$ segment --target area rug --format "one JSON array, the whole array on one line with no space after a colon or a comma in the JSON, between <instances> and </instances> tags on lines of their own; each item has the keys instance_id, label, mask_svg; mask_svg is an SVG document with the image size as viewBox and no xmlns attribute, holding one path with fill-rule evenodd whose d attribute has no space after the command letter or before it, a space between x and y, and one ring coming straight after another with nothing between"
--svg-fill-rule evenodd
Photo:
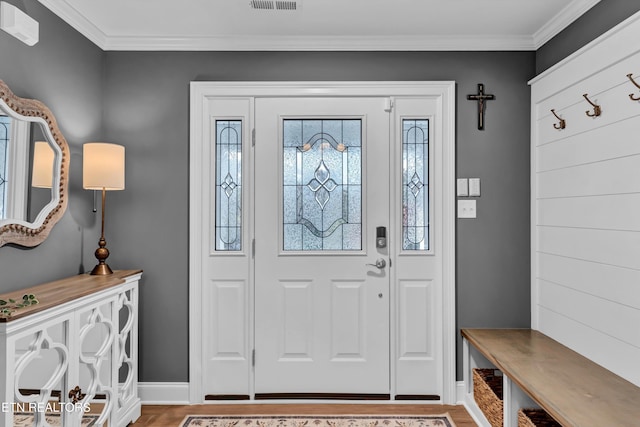
<instances>
[{"instance_id":1,"label":"area rug","mask_svg":"<svg viewBox=\"0 0 640 427\"><path fill-rule=\"evenodd\" d=\"M24 413L18 412L14 414L14 420L13 427L29 427L33 426L34 422L34 417L32 413ZM60 414L46 414L45 419L48 424L52 427L62 427L61 421ZM98 418L98 415L84 415L82 419L81 427L89 427L94 426Z\"/></svg>"},{"instance_id":2,"label":"area rug","mask_svg":"<svg viewBox=\"0 0 640 427\"><path fill-rule=\"evenodd\" d=\"M178 427L456 427L447 413L441 415L409 416L388 415L384 416L356 416L352 415L336 416L291 416L287 415L249 416L222 416L190 415L185 418Z\"/></svg>"}]
</instances>

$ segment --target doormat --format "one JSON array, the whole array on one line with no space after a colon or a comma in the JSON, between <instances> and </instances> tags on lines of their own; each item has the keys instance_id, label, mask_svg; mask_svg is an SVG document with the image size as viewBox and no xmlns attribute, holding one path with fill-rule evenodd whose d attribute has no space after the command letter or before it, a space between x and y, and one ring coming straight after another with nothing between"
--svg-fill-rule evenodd
<instances>
[{"instance_id":1,"label":"doormat","mask_svg":"<svg viewBox=\"0 0 640 427\"><path fill-rule=\"evenodd\" d=\"M407 416L388 415L384 416L323 416L319 415L313 416L296 416L286 415L264 416L223 416L189 415L181 422L178 427L456 427L448 414L441 415Z\"/></svg>"},{"instance_id":2,"label":"doormat","mask_svg":"<svg viewBox=\"0 0 640 427\"><path fill-rule=\"evenodd\" d=\"M33 413L28 413L18 412L14 414L14 420L13 427L28 427L33 426L34 422L34 417ZM62 427L61 419L59 414L46 414L45 417L46 422L52 427ZM81 426L84 427L89 427L94 426L98 418L98 415L84 415L82 419Z\"/></svg>"}]
</instances>

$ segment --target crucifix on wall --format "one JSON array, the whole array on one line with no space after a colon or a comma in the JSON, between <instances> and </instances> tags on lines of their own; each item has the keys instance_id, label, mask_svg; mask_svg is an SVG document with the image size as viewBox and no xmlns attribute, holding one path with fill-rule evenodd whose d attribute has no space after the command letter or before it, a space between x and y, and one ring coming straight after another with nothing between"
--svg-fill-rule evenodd
<instances>
[{"instance_id":1,"label":"crucifix on wall","mask_svg":"<svg viewBox=\"0 0 640 427\"><path fill-rule=\"evenodd\" d=\"M478 85L478 94L473 94L467 95L467 100L473 100L478 102L478 130L484 130L484 125L485 101L490 100L494 100L495 96L492 94L484 94L484 84L480 83Z\"/></svg>"}]
</instances>

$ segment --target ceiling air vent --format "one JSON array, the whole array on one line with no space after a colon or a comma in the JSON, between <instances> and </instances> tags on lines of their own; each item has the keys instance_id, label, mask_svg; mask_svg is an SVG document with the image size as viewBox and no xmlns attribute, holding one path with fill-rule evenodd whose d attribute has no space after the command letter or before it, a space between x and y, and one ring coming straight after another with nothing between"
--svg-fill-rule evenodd
<instances>
[{"instance_id":1,"label":"ceiling air vent","mask_svg":"<svg viewBox=\"0 0 640 427\"><path fill-rule=\"evenodd\" d=\"M296 1L284 0L277 0L275 1L276 9L279 10L297 10L298 6L298 2Z\"/></svg>"},{"instance_id":2,"label":"ceiling air vent","mask_svg":"<svg viewBox=\"0 0 640 427\"><path fill-rule=\"evenodd\" d=\"M301 0L250 0L250 5L252 9L261 10L277 10L292 11L296 11L301 9Z\"/></svg>"}]
</instances>

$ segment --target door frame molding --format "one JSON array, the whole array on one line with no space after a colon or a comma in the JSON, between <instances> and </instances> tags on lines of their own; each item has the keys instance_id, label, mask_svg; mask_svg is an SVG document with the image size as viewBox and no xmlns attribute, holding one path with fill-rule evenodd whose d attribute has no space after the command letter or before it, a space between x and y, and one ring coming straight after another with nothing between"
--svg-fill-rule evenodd
<instances>
[{"instance_id":1,"label":"door frame molding","mask_svg":"<svg viewBox=\"0 0 640 427\"><path fill-rule=\"evenodd\" d=\"M456 368L455 257L455 81L359 82L298 82L190 82L190 125L189 192L189 397L191 404L203 403L202 366L203 362L202 329L203 311L202 305L203 255L201 251L204 240L202 233L203 208L202 197L203 187L202 174L205 169L204 162L209 160L203 154L205 143L208 139L209 125L207 114L207 104L211 98L299 97L413 97L437 97L442 115L442 143L443 163L435 167L442 167L442 207L443 217L438 219L444 238L442 245L442 302L443 390L442 403L453 405L456 401Z\"/></svg>"}]
</instances>

